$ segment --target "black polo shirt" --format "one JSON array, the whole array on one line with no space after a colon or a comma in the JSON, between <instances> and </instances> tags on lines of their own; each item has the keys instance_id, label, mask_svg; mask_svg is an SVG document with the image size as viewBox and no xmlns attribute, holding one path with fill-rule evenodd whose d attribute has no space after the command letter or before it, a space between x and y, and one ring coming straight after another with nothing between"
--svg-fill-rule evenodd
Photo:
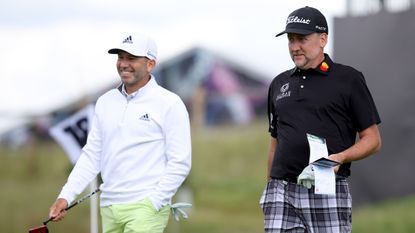
<instances>
[{"instance_id":1,"label":"black polo shirt","mask_svg":"<svg viewBox=\"0 0 415 233\"><path fill-rule=\"evenodd\" d=\"M295 68L282 73L273 79L269 87L268 102L269 131L272 137L276 138L278 143L272 166L271 177L278 178L293 178L298 176L309 163L309 146L306 134L309 133L326 139L329 154L338 153L352 146L355 142L357 133L374 124L380 124L380 119L375 104L366 84L363 74L351 67L335 63L325 53L325 59L316 69L302 70ZM338 174L346 177L350 175L350 163L341 165Z\"/></svg>"}]
</instances>

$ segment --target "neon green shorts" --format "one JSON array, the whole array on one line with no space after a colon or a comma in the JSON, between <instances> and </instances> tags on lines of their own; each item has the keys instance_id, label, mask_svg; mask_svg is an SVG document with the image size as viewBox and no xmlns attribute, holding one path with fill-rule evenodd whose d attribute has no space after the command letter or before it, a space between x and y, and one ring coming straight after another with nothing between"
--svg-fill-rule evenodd
<instances>
[{"instance_id":1,"label":"neon green shorts","mask_svg":"<svg viewBox=\"0 0 415 233\"><path fill-rule=\"evenodd\" d=\"M170 205L164 206L159 212L155 209L148 197L143 200L135 203L127 204L120 204L103 207L101 207L101 212L103 233L162 233L167 225L170 213Z\"/></svg>"}]
</instances>

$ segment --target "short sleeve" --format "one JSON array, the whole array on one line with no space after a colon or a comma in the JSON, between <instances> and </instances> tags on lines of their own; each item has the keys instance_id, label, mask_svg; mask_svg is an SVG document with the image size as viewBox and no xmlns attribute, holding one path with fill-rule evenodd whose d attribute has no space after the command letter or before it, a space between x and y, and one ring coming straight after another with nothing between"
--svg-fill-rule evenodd
<instances>
[{"instance_id":1,"label":"short sleeve","mask_svg":"<svg viewBox=\"0 0 415 233\"><path fill-rule=\"evenodd\" d=\"M270 86L268 92L268 102L267 109L269 126L268 130L270 133L272 137L277 138L277 122L278 116L276 115L274 99L276 98L273 98L274 94L274 89L275 81L273 81Z\"/></svg>"},{"instance_id":2,"label":"short sleeve","mask_svg":"<svg viewBox=\"0 0 415 233\"><path fill-rule=\"evenodd\" d=\"M381 121L378 112L371 94L366 84L364 77L362 73L358 72L356 76L353 80L351 88L351 94L350 103L352 114L352 119L354 124L356 128L359 132L365 129L374 124L379 124Z\"/></svg>"}]
</instances>

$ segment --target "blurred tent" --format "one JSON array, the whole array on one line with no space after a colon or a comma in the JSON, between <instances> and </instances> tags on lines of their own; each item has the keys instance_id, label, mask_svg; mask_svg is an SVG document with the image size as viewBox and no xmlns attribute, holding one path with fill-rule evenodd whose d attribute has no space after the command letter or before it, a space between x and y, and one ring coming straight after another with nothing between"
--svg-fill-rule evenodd
<instances>
[{"instance_id":1,"label":"blurred tent","mask_svg":"<svg viewBox=\"0 0 415 233\"><path fill-rule=\"evenodd\" d=\"M0 145L5 145L11 148L17 148L23 146L34 137L38 139L49 139L49 135L48 131L51 126L65 119L88 104L94 102L96 98L95 92L93 95L81 96L78 99L69 101L60 106L50 107L46 108L42 112L30 113L20 113L13 117L9 114L3 116L0 120L5 126L0 128ZM99 93L103 92L101 89Z\"/></svg>"},{"instance_id":2,"label":"blurred tent","mask_svg":"<svg viewBox=\"0 0 415 233\"><path fill-rule=\"evenodd\" d=\"M97 98L111 88L116 86L118 84L116 83L103 88L102 87L98 87L90 93L84 94L80 94L75 98L71 98L59 104L49 105L48 101L43 103L44 107L40 110L32 110L22 109L18 112L3 112L0 116L0 145L4 145L16 148L25 144L29 140L34 137L38 139L49 139L49 135L48 131L50 127L63 120L89 104L95 102ZM31 97L31 101L37 101L36 96Z\"/></svg>"},{"instance_id":3,"label":"blurred tent","mask_svg":"<svg viewBox=\"0 0 415 233\"><path fill-rule=\"evenodd\" d=\"M195 47L184 52L160 64L155 73L156 79L160 85L178 94L184 101L189 111L191 119L192 125L196 127L218 125L226 123L237 124L246 124L259 115L265 116L266 106L266 100L269 81L264 76L225 58L203 48Z\"/></svg>"},{"instance_id":4,"label":"blurred tent","mask_svg":"<svg viewBox=\"0 0 415 233\"><path fill-rule=\"evenodd\" d=\"M364 160L353 163L351 180L354 204L362 204L392 198L397 198L415 193L415 185L413 164L415 164L415 93L412 88L415 84L415 73L412 67L414 63L413 55L415 51L413 44L415 37L415 8L410 7L405 10L392 12L382 7L378 12L371 12L367 15L353 16L334 19L334 59L338 62L350 65L363 72L377 106L382 122L379 127L381 132L383 146L381 151L375 155Z\"/></svg>"},{"instance_id":5,"label":"blurred tent","mask_svg":"<svg viewBox=\"0 0 415 233\"><path fill-rule=\"evenodd\" d=\"M236 124L247 124L259 114L264 116L266 108L267 82L264 76L201 48L193 48L159 64L155 71L156 78L160 85L178 94L184 101L189 111L193 126L205 125L210 126L227 123ZM106 87L94 90L90 93L68 101L60 106L50 106L41 112L31 113L24 112L13 116L9 114L2 114L0 121L0 143L16 146L24 142L23 136L31 132L46 136L48 128L87 105L96 101L99 96L108 90L117 86L118 81ZM46 107L49 103L44 103Z\"/></svg>"}]
</instances>

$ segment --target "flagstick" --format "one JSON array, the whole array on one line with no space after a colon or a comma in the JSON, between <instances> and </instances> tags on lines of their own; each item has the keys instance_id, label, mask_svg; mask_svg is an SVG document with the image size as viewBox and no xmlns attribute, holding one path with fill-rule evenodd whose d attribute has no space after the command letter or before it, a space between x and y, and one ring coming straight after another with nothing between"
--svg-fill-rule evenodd
<instances>
[{"instance_id":1,"label":"flagstick","mask_svg":"<svg viewBox=\"0 0 415 233\"><path fill-rule=\"evenodd\" d=\"M93 233L98 233L98 195L95 195L91 197L90 204L90 232ZM91 192L97 189L98 187L98 179L96 178L91 182L90 187Z\"/></svg>"}]
</instances>

